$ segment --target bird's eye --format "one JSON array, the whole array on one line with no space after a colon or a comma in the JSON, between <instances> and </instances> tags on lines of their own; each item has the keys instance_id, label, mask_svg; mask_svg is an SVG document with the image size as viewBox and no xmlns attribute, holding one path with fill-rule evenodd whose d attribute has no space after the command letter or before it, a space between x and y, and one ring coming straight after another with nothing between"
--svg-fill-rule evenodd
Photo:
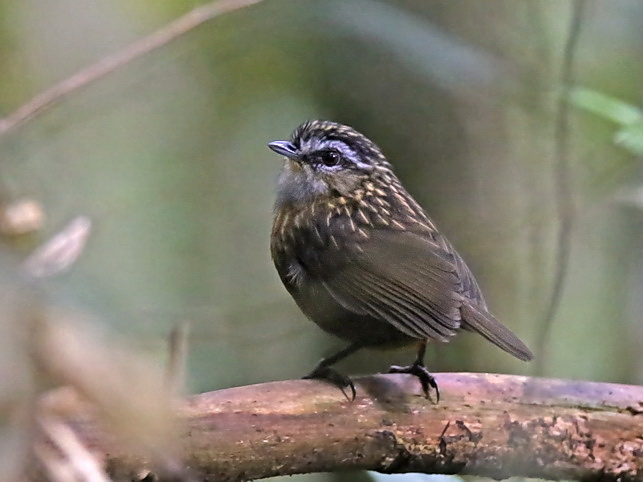
<instances>
[{"instance_id":1,"label":"bird's eye","mask_svg":"<svg viewBox=\"0 0 643 482\"><path fill-rule=\"evenodd\" d=\"M321 162L326 166L331 167L339 165L341 161L341 155L337 151L333 150L328 150L326 151L321 151L319 157Z\"/></svg>"}]
</instances>

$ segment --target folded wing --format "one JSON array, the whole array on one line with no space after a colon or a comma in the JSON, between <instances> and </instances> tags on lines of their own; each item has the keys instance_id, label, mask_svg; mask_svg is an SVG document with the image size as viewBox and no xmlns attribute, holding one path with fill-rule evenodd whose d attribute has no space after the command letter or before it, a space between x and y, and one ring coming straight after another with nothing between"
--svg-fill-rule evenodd
<instances>
[{"instance_id":1,"label":"folded wing","mask_svg":"<svg viewBox=\"0 0 643 482\"><path fill-rule=\"evenodd\" d=\"M532 359L532 353L514 334L487 311L485 302L474 278L458 254L448 245L411 232L374 231L355 253L343 253L347 262L320 278L332 297L346 309L357 314L366 314L390 323L403 333L415 338L445 341L456 333L459 328L475 331L502 349L522 360Z\"/></svg>"}]
</instances>

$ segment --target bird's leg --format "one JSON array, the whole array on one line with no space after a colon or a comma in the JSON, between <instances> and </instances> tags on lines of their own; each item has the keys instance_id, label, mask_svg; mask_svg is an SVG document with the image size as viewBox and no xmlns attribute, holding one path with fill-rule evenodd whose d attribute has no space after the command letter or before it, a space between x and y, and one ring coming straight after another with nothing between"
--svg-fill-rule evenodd
<instances>
[{"instance_id":1,"label":"bird's leg","mask_svg":"<svg viewBox=\"0 0 643 482\"><path fill-rule=\"evenodd\" d=\"M343 359L363 347L362 343L354 343L331 356L323 359L318 363L311 373L303 377L305 379L319 379L328 381L341 389L346 394L343 388L350 387L352 397L346 397L351 401L355 400L356 391L352 380L347 376L342 374L331 368L332 365Z\"/></svg>"},{"instance_id":2,"label":"bird's leg","mask_svg":"<svg viewBox=\"0 0 643 482\"><path fill-rule=\"evenodd\" d=\"M435 389L436 395L436 404L439 402L440 396L439 388L435 379L424 365L424 359L427 342L422 340L419 347L416 359L412 365L403 367L394 365L389 368L389 373L404 373L413 375L419 378L422 388L424 394L427 399L429 398L429 387Z\"/></svg>"}]
</instances>

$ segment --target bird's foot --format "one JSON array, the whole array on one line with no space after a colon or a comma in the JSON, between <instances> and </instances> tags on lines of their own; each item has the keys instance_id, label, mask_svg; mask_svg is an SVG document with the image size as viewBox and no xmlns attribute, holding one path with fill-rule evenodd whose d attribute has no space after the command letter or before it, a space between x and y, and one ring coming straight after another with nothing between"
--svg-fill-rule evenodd
<instances>
[{"instance_id":1,"label":"bird's foot","mask_svg":"<svg viewBox=\"0 0 643 482\"><path fill-rule=\"evenodd\" d=\"M318 366L309 374L303 377L303 379L315 379L328 381L339 388L350 402L354 401L356 396L356 389L351 379L347 376L340 373L329 367ZM345 390L349 386L351 393L351 397L348 396Z\"/></svg>"},{"instance_id":2,"label":"bird's foot","mask_svg":"<svg viewBox=\"0 0 643 482\"><path fill-rule=\"evenodd\" d=\"M394 365L389 368L389 373L402 373L414 375L419 378L425 398L429 399L429 389L430 387L434 389L436 393L436 404L439 403L440 395L439 389L436 381L434 377L423 364L415 363L409 366L400 366Z\"/></svg>"}]
</instances>

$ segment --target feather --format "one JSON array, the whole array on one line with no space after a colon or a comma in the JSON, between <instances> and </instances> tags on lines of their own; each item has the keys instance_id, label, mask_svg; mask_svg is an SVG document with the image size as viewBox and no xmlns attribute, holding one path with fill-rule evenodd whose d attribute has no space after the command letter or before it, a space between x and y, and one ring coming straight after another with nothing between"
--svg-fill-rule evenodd
<instances>
[{"instance_id":1,"label":"feather","mask_svg":"<svg viewBox=\"0 0 643 482\"><path fill-rule=\"evenodd\" d=\"M488 312L474 306L469 302L465 302L462 307L463 328L481 334L482 336L508 353L524 361L528 361L533 358L533 354L523 342L507 328Z\"/></svg>"},{"instance_id":2,"label":"feather","mask_svg":"<svg viewBox=\"0 0 643 482\"><path fill-rule=\"evenodd\" d=\"M460 325L462 297L459 292L461 284L454 270L454 265L445 257L441 255L441 249L429 240L408 232L377 231L372 233L367 242L361 244L362 253L350 256L351 260L339 269L335 262L333 272L318 271L324 285L334 299L349 311L368 314L391 324L409 336L421 339L445 340L455 334ZM320 268L328 264L324 259L320 259Z\"/></svg>"},{"instance_id":3,"label":"feather","mask_svg":"<svg viewBox=\"0 0 643 482\"><path fill-rule=\"evenodd\" d=\"M271 240L271 253L281 279L304 313L326 331L361 345L382 345L428 339L446 341L461 328L478 333L507 352L523 360L532 359L531 351L489 312L479 286L464 261L397 179L389 163L374 143L353 129L329 121L311 121L300 126L293 134L291 141L276 141L269 144L272 149L288 158L281 179Z\"/></svg>"}]
</instances>

